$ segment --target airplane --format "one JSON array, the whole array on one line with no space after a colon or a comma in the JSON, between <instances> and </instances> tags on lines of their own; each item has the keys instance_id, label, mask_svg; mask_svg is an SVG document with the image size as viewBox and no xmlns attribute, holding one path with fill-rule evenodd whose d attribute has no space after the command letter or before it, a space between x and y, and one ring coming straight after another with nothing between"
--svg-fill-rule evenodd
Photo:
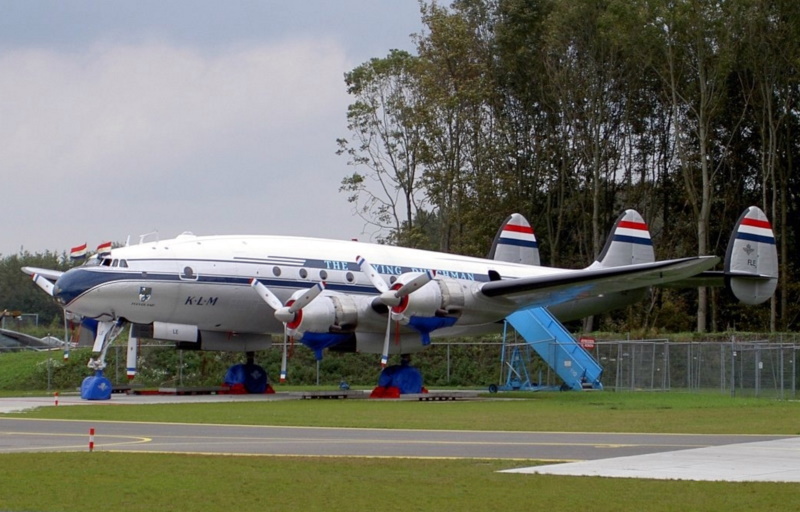
<instances>
[{"instance_id":1,"label":"airplane","mask_svg":"<svg viewBox=\"0 0 800 512\"><path fill-rule=\"evenodd\" d=\"M424 349L434 337L470 336L500 331L505 318L522 309L545 308L562 323L635 303L653 286L720 286L724 284L745 304L759 304L769 299L777 288L778 266L774 234L765 213L755 206L746 209L735 224L722 271L711 271L720 259L712 255L656 261L648 227L639 213L629 208L618 217L598 259L583 270L540 266L537 241L528 221L519 213L509 216L497 232L488 259L362 242L282 236L196 236L188 232L171 239L114 248L66 272L29 267L21 269L70 314L97 321L97 333L89 366L102 373L107 349L125 325L131 324L131 339L142 335L171 342L182 348L252 353L272 346L272 335L284 335L281 382L286 378L286 338L292 337L312 349L319 359L325 349L380 354L383 367L391 354L410 354Z\"/></svg>"}]
</instances>

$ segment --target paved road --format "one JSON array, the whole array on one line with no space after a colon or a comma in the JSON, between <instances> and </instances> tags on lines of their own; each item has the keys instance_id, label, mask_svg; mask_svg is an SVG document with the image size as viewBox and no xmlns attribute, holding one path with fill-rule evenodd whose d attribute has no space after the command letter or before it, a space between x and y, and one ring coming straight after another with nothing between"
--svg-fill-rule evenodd
<instances>
[{"instance_id":1,"label":"paved road","mask_svg":"<svg viewBox=\"0 0 800 512\"><path fill-rule=\"evenodd\" d=\"M490 432L253 426L210 425L49 420L0 418L0 453L27 451L87 451L90 427L95 429L94 449L98 451L136 451L180 453L345 456L435 457L514 459L530 459L560 461L591 460L776 439L771 436L584 433Z\"/></svg>"}]
</instances>

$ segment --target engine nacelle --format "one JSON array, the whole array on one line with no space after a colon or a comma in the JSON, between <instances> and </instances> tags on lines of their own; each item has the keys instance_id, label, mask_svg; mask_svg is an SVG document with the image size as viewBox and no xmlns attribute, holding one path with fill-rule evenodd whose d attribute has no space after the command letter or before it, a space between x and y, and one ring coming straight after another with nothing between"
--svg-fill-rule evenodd
<instances>
[{"instance_id":1,"label":"engine nacelle","mask_svg":"<svg viewBox=\"0 0 800 512\"><path fill-rule=\"evenodd\" d=\"M380 316L372 310L371 304L375 297L359 296L325 291L296 314L295 320L287 324L290 334L294 336L301 335L306 332L321 333L349 333L354 331L358 325L366 323L378 328L385 323Z\"/></svg>"},{"instance_id":2,"label":"engine nacelle","mask_svg":"<svg viewBox=\"0 0 800 512\"><path fill-rule=\"evenodd\" d=\"M392 308L393 319L406 323L413 317L459 317L465 305L465 295L463 287L457 280L442 278L432 280L420 288L403 297L398 305ZM403 274L392 287L398 289L406 282L414 278L415 274Z\"/></svg>"}]
</instances>

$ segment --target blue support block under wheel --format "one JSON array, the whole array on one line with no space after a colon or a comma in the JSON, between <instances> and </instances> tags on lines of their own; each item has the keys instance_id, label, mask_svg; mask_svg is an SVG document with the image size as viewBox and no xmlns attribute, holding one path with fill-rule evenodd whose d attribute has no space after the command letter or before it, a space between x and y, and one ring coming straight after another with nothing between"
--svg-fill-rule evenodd
<instances>
[{"instance_id":1,"label":"blue support block under wheel","mask_svg":"<svg viewBox=\"0 0 800 512\"><path fill-rule=\"evenodd\" d=\"M110 381L104 377L102 370L97 370L94 376L86 377L83 381L80 388L81 398L85 400L106 400L110 399L112 391L112 386Z\"/></svg>"}]
</instances>

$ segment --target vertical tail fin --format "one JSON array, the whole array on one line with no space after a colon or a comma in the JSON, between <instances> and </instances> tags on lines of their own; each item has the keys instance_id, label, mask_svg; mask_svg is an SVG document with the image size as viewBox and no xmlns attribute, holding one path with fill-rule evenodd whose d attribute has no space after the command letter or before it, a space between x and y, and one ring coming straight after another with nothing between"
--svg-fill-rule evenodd
<instances>
[{"instance_id":1,"label":"vertical tail fin","mask_svg":"<svg viewBox=\"0 0 800 512\"><path fill-rule=\"evenodd\" d=\"M755 206L751 206L742 213L733 230L725 258L724 269L726 284L731 291L741 302L752 305L762 303L772 296L778 284L778 262L775 238L770 222L762 210Z\"/></svg>"},{"instance_id":2,"label":"vertical tail fin","mask_svg":"<svg viewBox=\"0 0 800 512\"><path fill-rule=\"evenodd\" d=\"M605 268L644 263L649 263L655 261L654 251L650 234L647 226L641 215L633 209L628 209L619 216L614 225L603 249L597 259L590 267Z\"/></svg>"},{"instance_id":3,"label":"vertical tail fin","mask_svg":"<svg viewBox=\"0 0 800 512\"><path fill-rule=\"evenodd\" d=\"M540 262L538 243L531 225L523 215L515 213L507 218L501 226L495 237L489 254L489 258L500 261L538 266Z\"/></svg>"}]
</instances>

